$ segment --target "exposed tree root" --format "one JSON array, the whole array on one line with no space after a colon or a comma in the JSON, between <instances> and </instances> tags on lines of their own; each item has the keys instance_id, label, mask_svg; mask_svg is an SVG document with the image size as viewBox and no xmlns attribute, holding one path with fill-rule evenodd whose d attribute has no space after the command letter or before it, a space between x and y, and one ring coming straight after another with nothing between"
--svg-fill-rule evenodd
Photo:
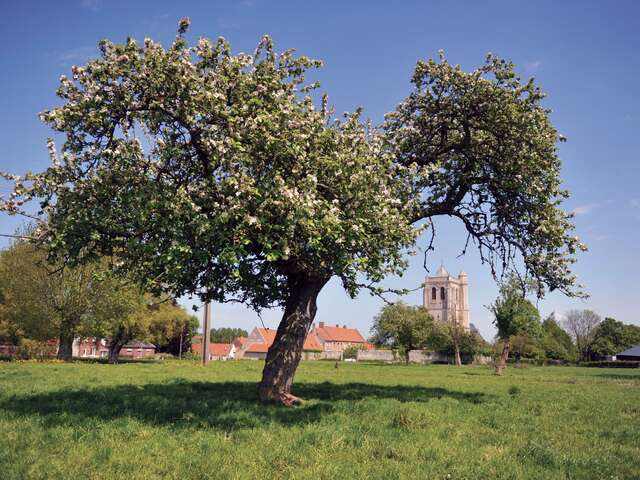
<instances>
[{"instance_id":1,"label":"exposed tree root","mask_svg":"<svg viewBox=\"0 0 640 480\"><path fill-rule=\"evenodd\" d=\"M264 403L274 403L281 404L285 406L290 407L303 404L304 402L302 399L290 393L280 392L272 392L270 393L261 395L260 400Z\"/></svg>"}]
</instances>

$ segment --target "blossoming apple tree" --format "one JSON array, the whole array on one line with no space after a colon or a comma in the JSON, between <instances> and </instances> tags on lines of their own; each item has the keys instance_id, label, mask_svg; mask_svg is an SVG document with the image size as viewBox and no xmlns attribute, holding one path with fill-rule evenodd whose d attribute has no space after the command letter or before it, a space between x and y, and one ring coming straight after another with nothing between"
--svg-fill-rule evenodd
<instances>
[{"instance_id":1,"label":"blossoming apple tree","mask_svg":"<svg viewBox=\"0 0 640 480\"><path fill-rule=\"evenodd\" d=\"M139 280L147 290L158 294L195 295L204 301L239 301L257 310L280 305L285 311L267 357L258 396L264 401L296 403L291 387L304 341L315 315L317 294L332 277L338 277L351 297L363 287L380 294L379 282L387 275L401 273L406 265L405 255L435 215L459 217L491 266L511 265L518 254L539 284L571 293L574 280L569 268L579 241L570 235L570 219L558 206L565 193L559 190L559 163L556 153L557 135L540 105L541 94L532 82L522 85L513 75L513 67L491 57L484 68L469 74L445 62L419 62L414 78L415 90L388 118L382 129L376 130L361 120L360 110L336 119L327 108L326 98L317 106L310 93L317 85L305 83L305 72L321 63L289 51L275 53L270 37L264 37L253 54L233 54L227 41L202 39L193 47L183 38L190 22L182 20L174 43L167 49L147 38L141 46L131 39L124 44L100 42L101 57L72 69L72 78L62 77L58 93L63 105L41 114L43 120L66 138L59 151L50 139L51 166L43 173L4 176L16 182L14 193L2 203L9 213L21 213L32 199L39 202L42 221L34 239L48 246L51 257L75 266L106 256L116 259L113 268Z\"/></svg>"}]
</instances>

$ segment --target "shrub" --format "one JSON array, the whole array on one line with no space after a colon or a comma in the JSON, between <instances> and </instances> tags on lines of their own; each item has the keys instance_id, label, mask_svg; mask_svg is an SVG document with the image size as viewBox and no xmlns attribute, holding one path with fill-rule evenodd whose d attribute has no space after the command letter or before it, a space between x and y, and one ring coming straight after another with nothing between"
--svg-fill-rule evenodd
<instances>
[{"instance_id":1,"label":"shrub","mask_svg":"<svg viewBox=\"0 0 640 480\"><path fill-rule=\"evenodd\" d=\"M357 354L360 349L361 351L361 348L357 346L353 345L344 349L343 354L343 359L357 359Z\"/></svg>"},{"instance_id":2,"label":"shrub","mask_svg":"<svg viewBox=\"0 0 640 480\"><path fill-rule=\"evenodd\" d=\"M194 361L192 360L197 360L201 359L201 354L188 351L190 352L187 352L183 353L182 358L184 360L189 360Z\"/></svg>"},{"instance_id":3,"label":"shrub","mask_svg":"<svg viewBox=\"0 0 640 480\"><path fill-rule=\"evenodd\" d=\"M157 360L167 360L173 359L177 358L173 355L169 353L157 353L159 354L155 354L154 357Z\"/></svg>"},{"instance_id":4,"label":"shrub","mask_svg":"<svg viewBox=\"0 0 640 480\"><path fill-rule=\"evenodd\" d=\"M50 342L27 339L23 339L20 346L19 355L21 359L36 359L41 360L55 356L56 346Z\"/></svg>"}]
</instances>

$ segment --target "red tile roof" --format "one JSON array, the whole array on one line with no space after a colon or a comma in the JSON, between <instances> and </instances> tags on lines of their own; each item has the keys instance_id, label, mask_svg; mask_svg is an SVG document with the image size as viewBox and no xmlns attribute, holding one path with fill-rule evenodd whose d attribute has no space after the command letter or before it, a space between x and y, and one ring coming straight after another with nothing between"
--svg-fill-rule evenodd
<instances>
[{"instance_id":1,"label":"red tile roof","mask_svg":"<svg viewBox=\"0 0 640 480\"><path fill-rule=\"evenodd\" d=\"M257 328L259 335L266 341L259 343L252 343L246 351L254 353L265 353L274 341L276 334L276 330L267 328ZM323 349L321 343L314 333L310 333L305 340L303 347L303 351L322 351Z\"/></svg>"},{"instance_id":2,"label":"red tile roof","mask_svg":"<svg viewBox=\"0 0 640 480\"><path fill-rule=\"evenodd\" d=\"M209 346L209 354L216 356L224 357L228 356L232 348L232 344L218 343L211 343Z\"/></svg>"},{"instance_id":3,"label":"red tile roof","mask_svg":"<svg viewBox=\"0 0 640 480\"><path fill-rule=\"evenodd\" d=\"M320 341L315 333L311 332L307 337L303 346L303 350L318 351L322 351L323 349L322 345Z\"/></svg>"},{"instance_id":4,"label":"red tile roof","mask_svg":"<svg viewBox=\"0 0 640 480\"><path fill-rule=\"evenodd\" d=\"M224 356L228 356L232 348L232 344L214 343L209 343L209 355L224 357ZM191 345L191 349L193 353L202 354L203 343L196 343Z\"/></svg>"},{"instance_id":5,"label":"red tile roof","mask_svg":"<svg viewBox=\"0 0 640 480\"><path fill-rule=\"evenodd\" d=\"M366 341L357 329L348 328L336 326L325 326L318 327L315 331L320 338L325 341L334 342L366 343Z\"/></svg>"},{"instance_id":6,"label":"red tile roof","mask_svg":"<svg viewBox=\"0 0 640 480\"><path fill-rule=\"evenodd\" d=\"M269 350L270 344L262 343L253 343L251 344L250 344L246 351L246 352L253 353L265 353Z\"/></svg>"},{"instance_id":7,"label":"red tile roof","mask_svg":"<svg viewBox=\"0 0 640 480\"><path fill-rule=\"evenodd\" d=\"M265 341L267 344L271 345L275 339L276 334L276 330L271 329L267 328L257 328L257 329L259 333Z\"/></svg>"}]
</instances>

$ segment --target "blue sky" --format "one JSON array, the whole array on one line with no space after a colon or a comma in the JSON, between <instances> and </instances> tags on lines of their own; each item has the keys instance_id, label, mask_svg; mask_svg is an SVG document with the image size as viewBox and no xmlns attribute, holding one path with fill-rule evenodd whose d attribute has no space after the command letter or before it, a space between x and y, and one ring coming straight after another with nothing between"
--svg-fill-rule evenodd
<instances>
[{"instance_id":1,"label":"blue sky","mask_svg":"<svg viewBox=\"0 0 640 480\"><path fill-rule=\"evenodd\" d=\"M640 98L638 94L640 67L640 3L632 1L584 2L467 1L376 2L372 1L276 2L249 0L223 2L74 0L50 2L1 2L0 11L0 170L19 172L41 170L48 165L46 137L52 133L38 121L36 113L59 103L54 94L59 76L96 54L96 43L104 37L120 42L130 35L141 40L145 35L169 45L180 17L189 15L193 22L187 38L225 36L237 51L251 51L265 32L273 36L277 49L296 48L299 53L324 60L326 66L317 75L338 113L363 105L366 115L376 123L410 91L409 79L417 59L437 56L438 49L444 49L449 60L469 70L479 65L489 51L515 62L522 76L534 76L546 91L554 125L570 140L560 147L565 187L573 193L565 208L576 211L577 234L589 245L590 251L580 256L575 270L592 297L584 302L553 293L538 304L543 315L575 308L589 308L628 323L640 324L640 293L638 239L640 228ZM493 333L490 315L484 307L494 299L498 290L486 266L481 265L477 254L471 248L465 257L457 258L466 239L461 225L443 219L437 222L436 250L429 258L433 270L443 261L449 272L468 271L470 284L471 319L488 339ZM366 334L382 302L365 294L352 301L334 280L320 294L317 321L354 325ZM214 326L238 326L248 329L259 324L256 314L236 305L214 305ZM424 275L421 258L414 258L403 279L391 279L387 285L412 287L420 284ZM0 233L12 233L20 220L0 215ZM267 326L277 327L280 311L267 311L262 317ZM405 298L408 303L421 303L419 292ZM0 238L0 248L9 243Z\"/></svg>"}]
</instances>

